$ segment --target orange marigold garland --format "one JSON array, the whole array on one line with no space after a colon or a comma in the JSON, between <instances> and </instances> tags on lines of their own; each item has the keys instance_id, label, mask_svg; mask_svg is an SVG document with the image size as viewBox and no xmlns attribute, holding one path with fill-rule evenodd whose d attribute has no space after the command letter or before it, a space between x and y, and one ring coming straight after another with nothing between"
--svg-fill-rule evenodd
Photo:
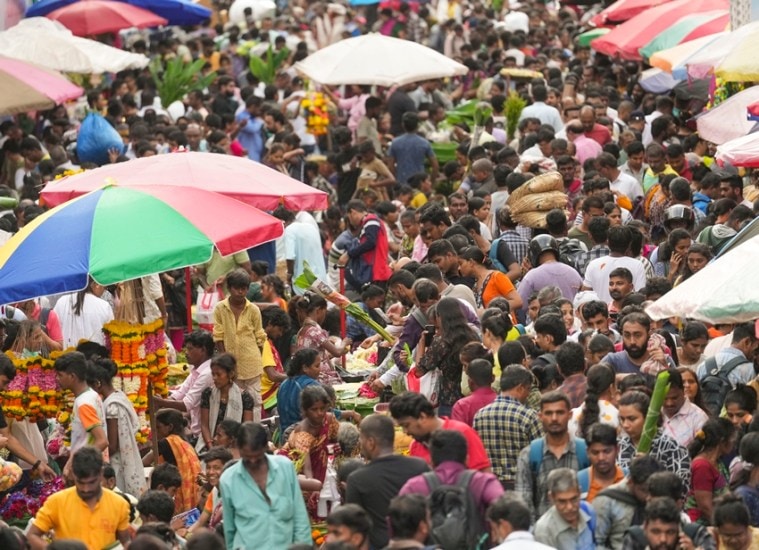
<instances>
[{"instance_id":1,"label":"orange marigold garland","mask_svg":"<svg viewBox=\"0 0 759 550\"><path fill-rule=\"evenodd\" d=\"M133 324L122 321L111 321L102 328L106 338L106 347L111 351L111 357L117 365L117 375L114 381L114 387L123 391L134 406L140 420L141 428L136 437L138 443L146 444L150 436L149 422L147 417L148 401L148 382L152 384L154 393L164 396L168 395L167 379L168 373L168 366L162 320L157 320L146 324Z\"/></svg>"}]
</instances>

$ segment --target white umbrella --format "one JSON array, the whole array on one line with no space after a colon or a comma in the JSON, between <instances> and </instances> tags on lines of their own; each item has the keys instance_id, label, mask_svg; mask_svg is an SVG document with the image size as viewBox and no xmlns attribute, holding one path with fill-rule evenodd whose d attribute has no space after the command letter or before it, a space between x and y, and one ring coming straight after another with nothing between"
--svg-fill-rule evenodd
<instances>
[{"instance_id":1,"label":"white umbrella","mask_svg":"<svg viewBox=\"0 0 759 550\"><path fill-rule=\"evenodd\" d=\"M750 321L759 317L759 286L753 284L756 273L756 259L759 255L759 235L730 250L646 308L646 313L653 319L663 319L671 317L689 318L712 323L737 323Z\"/></svg>"},{"instance_id":2,"label":"white umbrella","mask_svg":"<svg viewBox=\"0 0 759 550\"><path fill-rule=\"evenodd\" d=\"M754 120L749 120L747 114L747 107L759 100L759 86L752 86L727 99L709 111L698 116L696 120L698 132L700 137L715 144L720 145L737 138L742 137L750 133L756 124Z\"/></svg>"},{"instance_id":3,"label":"white umbrella","mask_svg":"<svg viewBox=\"0 0 759 550\"><path fill-rule=\"evenodd\" d=\"M54 70L73 73L96 74L107 72L117 72L128 69L143 68L150 62L146 56L128 52L88 39L74 36L71 32L60 24L44 17L35 17L23 20L17 25L6 31L0 33L0 55L27 61Z\"/></svg>"},{"instance_id":4,"label":"white umbrella","mask_svg":"<svg viewBox=\"0 0 759 550\"><path fill-rule=\"evenodd\" d=\"M245 22L244 10L251 7L253 20L258 21L266 17L274 17L276 14L276 3L270 0L236 0L231 6L229 10L229 21L236 24Z\"/></svg>"},{"instance_id":5,"label":"white umbrella","mask_svg":"<svg viewBox=\"0 0 759 550\"><path fill-rule=\"evenodd\" d=\"M425 80L467 74L468 68L430 48L414 42L373 33L366 35L342 40L316 52L294 66L296 70L318 83L330 85L350 84L387 86L408 84Z\"/></svg>"}]
</instances>

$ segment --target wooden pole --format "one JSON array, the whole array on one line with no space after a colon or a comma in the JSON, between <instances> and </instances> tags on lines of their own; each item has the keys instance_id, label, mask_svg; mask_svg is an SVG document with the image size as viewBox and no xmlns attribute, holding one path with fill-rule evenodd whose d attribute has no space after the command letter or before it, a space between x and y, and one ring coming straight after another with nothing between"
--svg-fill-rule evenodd
<instances>
[{"instance_id":1,"label":"wooden pole","mask_svg":"<svg viewBox=\"0 0 759 550\"><path fill-rule=\"evenodd\" d=\"M186 267L185 270L186 301L187 324L187 328L188 332L192 332L193 328L192 309L192 289L191 272L190 267Z\"/></svg>"},{"instance_id":2,"label":"wooden pole","mask_svg":"<svg viewBox=\"0 0 759 550\"><path fill-rule=\"evenodd\" d=\"M152 385L152 382L148 381L148 411L151 434L151 447L153 454L154 466L158 464L158 458L159 454L158 447L158 439L156 427L154 393Z\"/></svg>"},{"instance_id":3,"label":"wooden pole","mask_svg":"<svg viewBox=\"0 0 759 550\"><path fill-rule=\"evenodd\" d=\"M341 338L343 341L346 337L346 313L344 309L340 308L340 328ZM338 266L339 274L339 288L340 294L345 295L345 268L341 266ZM346 354L341 355L341 362L343 370L346 370Z\"/></svg>"}]
</instances>

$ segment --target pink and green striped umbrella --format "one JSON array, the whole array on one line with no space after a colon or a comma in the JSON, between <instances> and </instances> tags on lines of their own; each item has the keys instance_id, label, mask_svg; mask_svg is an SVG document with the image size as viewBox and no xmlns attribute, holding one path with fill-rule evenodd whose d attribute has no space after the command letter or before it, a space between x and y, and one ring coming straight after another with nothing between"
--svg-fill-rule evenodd
<instances>
[{"instance_id":1,"label":"pink and green striped umbrella","mask_svg":"<svg viewBox=\"0 0 759 550\"><path fill-rule=\"evenodd\" d=\"M257 209L232 198L193 187L182 188L157 185L137 188L108 185L53 208L29 223L0 248L0 305L46 295L81 290L87 286L89 276L99 283L107 285L165 271L202 263L210 259L215 247L223 257L278 238L284 233L281 221Z\"/></svg>"},{"instance_id":2,"label":"pink and green striped umbrella","mask_svg":"<svg viewBox=\"0 0 759 550\"><path fill-rule=\"evenodd\" d=\"M716 10L708 12L685 16L670 27L660 33L638 51L644 59L648 59L657 52L671 48L679 44L727 30L730 24L729 10Z\"/></svg>"}]
</instances>

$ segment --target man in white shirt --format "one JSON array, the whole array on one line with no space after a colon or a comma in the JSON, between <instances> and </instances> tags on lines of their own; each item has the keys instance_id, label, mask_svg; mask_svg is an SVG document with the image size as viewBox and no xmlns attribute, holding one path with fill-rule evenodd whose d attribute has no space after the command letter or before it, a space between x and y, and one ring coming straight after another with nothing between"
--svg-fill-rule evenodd
<instances>
[{"instance_id":1,"label":"man in white shirt","mask_svg":"<svg viewBox=\"0 0 759 550\"><path fill-rule=\"evenodd\" d=\"M622 173L617 166L617 162L614 156L609 153L603 153L597 159L599 172L604 178L609 179L611 190L616 193L620 193L628 197L631 201L635 201L635 198L645 196L641 184L632 176Z\"/></svg>"},{"instance_id":2,"label":"man in white shirt","mask_svg":"<svg viewBox=\"0 0 759 550\"><path fill-rule=\"evenodd\" d=\"M642 263L625 255L630 247L632 236L630 228L623 226L609 228L608 243L610 255L592 260L588 265L586 269L582 290L594 290L601 300L608 304L613 301L609 288L609 277L612 271L618 268L626 268L632 275L633 279L632 283L635 291L642 289L646 283L645 269Z\"/></svg>"},{"instance_id":3,"label":"man in white shirt","mask_svg":"<svg viewBox=\"0 0 759 550\"><path fill-rule=\"evenodd\" d=\"M170 393L168 398L154 397L155 408L170 408L189 413L190 419L190 430L194 438L202 439L201 433L200 414L201 396L204 390L213 384L211 372L211 359L214 354L214 343L210 332L199 330L191 333L185 337L185 348L188 361L192 367L189 375L184 381L181 386ZM199 449L205 445L210 448L212 442L201 442Z\"/></svg>"},{"instance_id":4,"label":"man in white shirt","mask_svg":"<svg viewBox=\"0 0 759 550\"><path fill-rule=\"evenodd\" d=\"M520 496L512 493L506 493L492 504L488 510L487 515L491 525L491 535L495 541L501 543L493 550L548 550L552 548L536 541L530 532L531 518L531 513L527 505Z\"/></svg>"},{"instance_id":5,"label":"man in white shirt","mask_svg":"<svg viewBox=\"0 0 759 550\"><path fill-rule=\"evenodd\" d=\"M520 116L520 120L530 117L539 119L542 124L547 124L553 127L555 132L562 130L564 125L559 112L556 108L546 104L547 94L547 88L542 85L535 85L532 89L533 103L523 109Z\"/></svg>"},{"instance_id":6,"label":"man in white shirt","mask_svg":"<svg viewBox=\"0 0 759 550\"><path fill-rule=\"evenodd\" d=\"M644 162L645 156L645 149L641 142L635 140L624 149L627 156L627 161L618 167L621 172L632 177L640 184L642 184L644 175L648 167Z\"/></svg>"}]
</instances>

